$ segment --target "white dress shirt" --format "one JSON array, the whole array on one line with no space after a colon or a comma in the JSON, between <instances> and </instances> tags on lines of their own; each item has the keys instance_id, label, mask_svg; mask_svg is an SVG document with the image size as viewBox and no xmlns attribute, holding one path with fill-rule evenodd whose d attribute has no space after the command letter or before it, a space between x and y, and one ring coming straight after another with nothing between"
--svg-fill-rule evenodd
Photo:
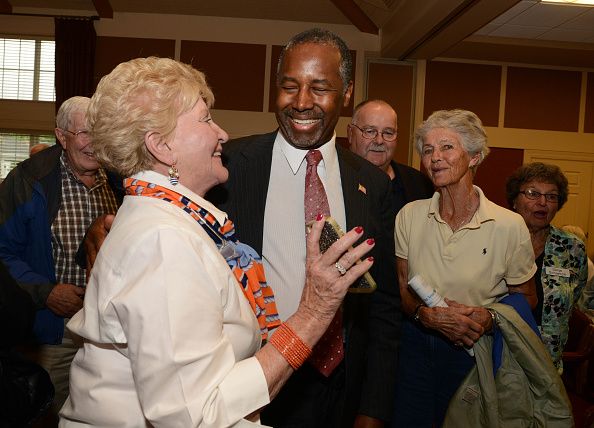
<instances>
[{"instance_id":1,"label":"white dress shirt","mask_svg":"<svg viewBox=\"0 0 594 428\"><path fill-rule=\"evenodd\" d=\"M305 159L308 149L298 149L288 143L279 130L274 143L271 170L265 211L263 245L263 259L268 283L274 291L280 319L285 320L297 310L305 282L305 268L306 246L304 211L305 178L307 165ZM334 137L318 149L324 158L318 165L317 170L326 192L331 214L344 231L346 226L346 221L339 166Z\"/></svg>"},{"instance_id":2,"label":"white dress shirt","mask_svg":"<svg viewBox=\"0 0 594 428\"><path fill-rule=\"evenodd\" d=\"M258 323L234 276L214 243L192 217L173 204L150 197L126 196L97 258L85 296L84 306L67 325L69 329L84 338L84 347L79 350L71 366L70 396L62 409L60 427L200 427L261 426L242 419L269 402L268 387L261 367L254 355L261 345ZM143 172L134 177L170 188L188 197L208 210L222 223L227 215L182 185L171 186L165 176L152 172Z\"/></svg>"}]
</instances>

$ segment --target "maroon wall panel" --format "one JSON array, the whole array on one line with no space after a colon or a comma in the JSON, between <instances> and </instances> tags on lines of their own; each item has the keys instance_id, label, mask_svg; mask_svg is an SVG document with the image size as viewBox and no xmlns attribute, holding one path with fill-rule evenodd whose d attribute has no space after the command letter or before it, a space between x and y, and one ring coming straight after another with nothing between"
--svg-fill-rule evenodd
<instances>
[{"instance_id":1,"label":"maroon wall panel","mask_svg":"<svg viewBox=\"0 0 594 428\"><path fill-rule=\"evenodd\" d=\"M180 58L182 62L189 63L206 74L207 80L215 95L215 108L229 110L254 111L259 112L263 111L264 75L265 71L266 45L251 44L193 41L182 40Z\"/></svg>"},{"instance_id":2,"label":"maroon wall panel","mask_svg":"<svg viewBox=\"0 0 594 428\"><path fill-rule=\"evenodd\" d=\"M103 75L109 74L119 63L135 58L153 56L174 58L175 54L175 40L134 38L118 37L107 37L99 36L97 40L95 59L95 70L94 75L95 87Z\"/></svg>"},{"instance_id":3,"label":"maroon wall panel","mask_svg":"<svg viewBox=\"0 0 594 428\"><path fill-rule=\"evenodd\" d=\"M409 153L413 107L414 67L410 64L395 64L375 63L371 62L368 67L368 76L367 99L381 99L387 102L396 110L398 117L398 141L394 157L399 162L405 164L409 164Z\"/></svg>"},{"instance_id":4,"label":"maroon wall panel","mask_svg":"<svg viewBox=\"0 0 594 428\"><path fill-rule=\"evenodd\" d=\"M509 209L505 195L505 183L510 174L523 164L524 151L521 149L497 148L491 148L491 152L484 161L478 168L474 183L482 189L488 199L499 205Z\"/></svg>"},{"instance_id":5,"label":"maroon wall panel","mask_svg":"<svg viewBox=\"0 0 594 428\"><path fill-rule=\"evenodd\" d=\"M276 79L278 64L280 53L283 47L278 45L273 45L271 51L271 65L269 87L269 112L276 112Z\"/></svg>"},{"instance_id":6,"label":"maroon wall panel","mask_svg":"<svg viewBox=\"0 0 594 428\"><path fill-rule=\"evenodd\" d=\"M581 73L576 71L551 70L515 67L508 67L504 126L510 128L517 128L577 132L578 128L581 84Z\"/></svg>"},{"instance_id":7,"label":"maroon wall panel","mask_svg":"<svg viewBox=\"0 0 594 428\"><path fill-rule=\"evenodd\" d=\"M485 126L498 126L501 79L501 66L432 61L427 61L424 108L424 118L428 117L433 111L444 109L453 109L458 108L472 111L477 114Z\"/></svg>"},{"instance_id":8,"label":"maroon wall panel","mask_svg":"<svg viewBox=\"0 0 594 428\"><path fill-rule=\"evenodd\" d=\"M588 133L594 133L594 72L589 72L587 79L586 105L584 131Z\"/></svg>"}]
</instances>

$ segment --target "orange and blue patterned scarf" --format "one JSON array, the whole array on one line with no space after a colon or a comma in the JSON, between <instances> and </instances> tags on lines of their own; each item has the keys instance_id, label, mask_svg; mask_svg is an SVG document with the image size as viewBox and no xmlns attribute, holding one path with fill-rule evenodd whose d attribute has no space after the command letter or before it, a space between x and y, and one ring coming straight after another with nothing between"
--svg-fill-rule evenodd
<instances>
[{"instance_id":1,"label":"orange and blue patterned scarf","mask_svg":"<svg viewBox=\"0 0 594 428\"><path fill-rule=\"evenodd\" d=\"M280 320L276 306L273 291L267 284L261 259L257 252L249 246L241 243L237 240L233 223L228 218L222 227L213 215L186 197L174 191L152 183L131 178L125 178L124 183L127 195L144 196L160 199L179 207L194 218L215 243L240 285L242 290L257 318L263 340L267 339L268 331L280 325Z\"/></svg>"}]
</instances>

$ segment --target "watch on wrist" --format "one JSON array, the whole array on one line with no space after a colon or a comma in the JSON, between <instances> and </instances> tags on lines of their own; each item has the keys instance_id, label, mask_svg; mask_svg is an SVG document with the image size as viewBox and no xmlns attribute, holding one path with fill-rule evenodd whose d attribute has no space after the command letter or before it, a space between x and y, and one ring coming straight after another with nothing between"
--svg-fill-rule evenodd
<instances>
[{"instance_id":1,"label":"watch on wrist","mask_svg":"<svg viewBox=\"0 0 594 428\"><path fill-rule=\"evenodd\" d=\"M417 305L413 313L413 317L412 318L414 322L420 322L420 309L425 306L425 305L421 303Z\"/></svg>"}]
</instances>

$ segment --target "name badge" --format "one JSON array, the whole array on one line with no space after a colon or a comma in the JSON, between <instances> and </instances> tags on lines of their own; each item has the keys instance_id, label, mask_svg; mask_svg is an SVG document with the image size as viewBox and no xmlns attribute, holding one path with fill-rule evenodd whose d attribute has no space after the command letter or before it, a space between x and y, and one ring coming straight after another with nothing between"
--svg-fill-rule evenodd
<instances>
[{"instance_id":1,"label":"name badge","mask_svg":"<svg viewBox=\"0 0 594 428\"><path fill-rule=\"evenodd\" d=\"M549 267L546 267L545 271L547 275L556 276L566 277L566 278L570 277L570 273L569 269L553 267L547 266Z\"/></svg>"}]
</instances>

